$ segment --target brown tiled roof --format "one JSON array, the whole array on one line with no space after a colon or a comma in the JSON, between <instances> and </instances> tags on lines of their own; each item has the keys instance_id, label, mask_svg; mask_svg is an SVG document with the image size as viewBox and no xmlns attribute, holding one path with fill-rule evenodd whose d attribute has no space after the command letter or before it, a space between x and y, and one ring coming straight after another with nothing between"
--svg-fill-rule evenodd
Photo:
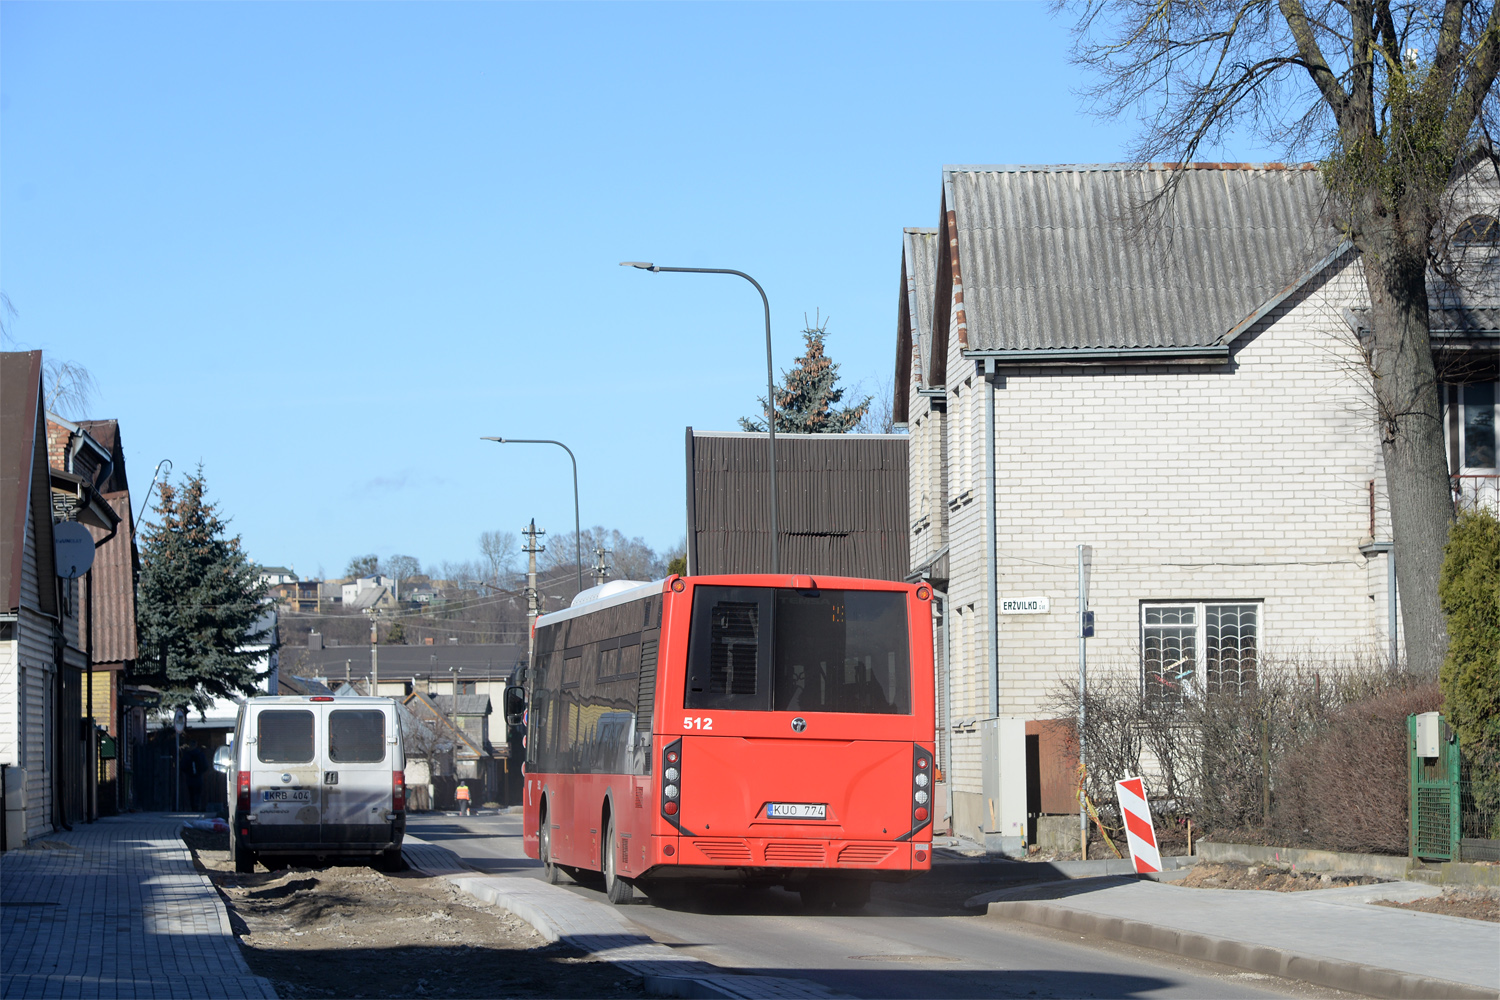
<instances>
[{"instance_id":1,"label":"brown tiled roof","mask_svg":"<svg viewBox=\"0 0 1500 1000\"><path fill-rule=\"evenodd\" d=\"M92 601L81 601L80 634L88 637L90 605L95 616L93 636L93 662L98 663L120 663L137 658L137 641L135 623L135 593L134 589L136 558L132 534L132 516L129 491L105 494L104 499L121 519L118 530L110 540L98 547L89 579L94 591ZM107 536L110 532L90 526L90 532L97 542Z\"/></svg>"}]
</instances>

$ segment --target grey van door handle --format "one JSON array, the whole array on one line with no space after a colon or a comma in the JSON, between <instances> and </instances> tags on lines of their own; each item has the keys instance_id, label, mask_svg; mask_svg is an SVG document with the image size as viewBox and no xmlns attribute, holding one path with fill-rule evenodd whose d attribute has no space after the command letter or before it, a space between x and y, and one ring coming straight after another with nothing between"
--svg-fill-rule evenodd
<instances>
[{"instance_id":1,"label":"grey van door handle","mask_svg":"<svg viewBox=\"0 0 1500 1000\"><path fill-rule=\"evenodd\" d=\"M324 771L324 785L338 785L338 771Z\"/></svg>"}]
</instances>

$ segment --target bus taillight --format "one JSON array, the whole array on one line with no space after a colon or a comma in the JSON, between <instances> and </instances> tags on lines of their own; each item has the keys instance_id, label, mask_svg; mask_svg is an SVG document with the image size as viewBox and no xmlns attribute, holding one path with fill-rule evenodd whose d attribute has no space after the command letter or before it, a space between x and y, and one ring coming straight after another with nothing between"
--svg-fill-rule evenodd
<instances>
[{"instance_id":1,"label":"bus taillight","mask_svg":"<svg viewBox=\"0 0 1500 1000\"><path fill-rule=\"evenodd\" d=\"M663 764L661 774L661 815L682 832L679 820L682 786L681 739L668 745L663 752Z\"/></svg>"},{"instance_id":2,"label":"bus taillight","mask_svg":"<svg viewBox=\"0 0 1500 1000\"><path fill-rule=\"evenodd\" d=\"M912 800L912 832L914 833L929 822L931 814L929 806L933 790L932 777L934 771L932 754L919 745L914 745Z\"/></svg>"}]
</instances>

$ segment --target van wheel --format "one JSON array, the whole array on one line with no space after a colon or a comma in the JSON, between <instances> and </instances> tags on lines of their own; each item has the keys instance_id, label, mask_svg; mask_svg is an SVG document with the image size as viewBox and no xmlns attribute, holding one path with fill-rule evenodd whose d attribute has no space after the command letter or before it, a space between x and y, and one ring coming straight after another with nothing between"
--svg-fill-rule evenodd
<instances>
[{"instance_id":1,"label":"van wheel","mask_svg":"<svg viewBox=\"0 0 1500 1000\"><path fill-rule=\"evenodd\" d=\"M255 854L242 842L236 837L233 850L235 867L236 872L242 874L254 873L256 861Z\"/></svg>"},{"instance_id":2,"label":"van wheel","mask_svg":"<svg viewBox=\"0 0 1500 1000\"><path fill-rule=\"evenodd\" d=\"M548 816L543 815L539 831L539 853L543 868L543 878L547 883L555 885L561 884L563 880L563 874L560 867L553 860L551 848L551 829Z\"/></svg>"},{"instance_id":3,"label":"van wheel","mask_svg":"<svg viewBox=\"0 0 1500 1000\"><path fill-rule=\"evenodd\" d=\"M404 861L400 847L393 847L382 852L379 857L377 866L380 871L387 873L397 873L405 871L407 867Z\"/></svg>"},{"instance_id":4,"label":"van wheel","mask_svg":"<svg viewBox=\"0 0 1500 1000\"><path fill-rule=\"evenodd\" d=\"M617 865L614 822L612 817L605 823L605 835L603 843L603 872L605 893L610 902L617 905L630 902L633 897L633 886L618 876L616 869Z\"/></svg>"}]
</instances>

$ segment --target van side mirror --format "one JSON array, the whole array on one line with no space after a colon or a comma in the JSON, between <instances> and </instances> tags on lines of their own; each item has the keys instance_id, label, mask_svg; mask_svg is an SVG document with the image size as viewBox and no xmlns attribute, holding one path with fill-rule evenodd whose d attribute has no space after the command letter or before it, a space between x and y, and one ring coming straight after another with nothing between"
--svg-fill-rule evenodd
<instances>
[{"instance_id":1,"label":"van side mirror","mask_svg":"<svg viewBox=\"0 0 1500 1000\"><path fill-rule=\"evenodd\" d=\"M232 746L221 746L215 752L213 759L213 765L216 771L228 774L233 768L234 762L234 750Z\"/></svg>"},{"instance_id":2,"label":"van side mirror","mask_svg":"<svg viewBox=\"0 0 1500 1000\"><path fill-rule=\"evenodd\" d=\"M526 707L524 688L517 686L507 686L504 692L502 704L505 721L510 726L518 726L522 724Z\"/></svg>"}]
</instances>

